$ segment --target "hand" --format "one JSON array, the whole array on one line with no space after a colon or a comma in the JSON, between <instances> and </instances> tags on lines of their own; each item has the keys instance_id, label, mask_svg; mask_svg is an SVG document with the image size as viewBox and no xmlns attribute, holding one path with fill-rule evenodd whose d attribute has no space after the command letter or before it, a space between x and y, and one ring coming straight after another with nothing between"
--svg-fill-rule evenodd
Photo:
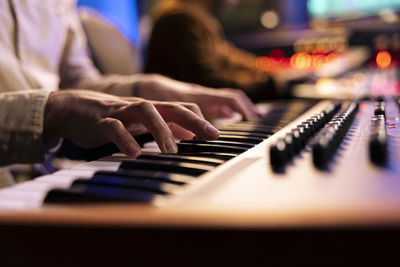
<instances>
[{"instance_id":1,"label":"hand","mask_svg":"<svg viewBox=\"0 0 400 267\"><path fill-rule=\"evenodd\" d=\"M198 106L194 104L182 103L151 102L140 98L125 98L84 90L66 90L53 92L49 96L45 109L44 130L45 145L60 137L65 137L78 145L86 148L99 146L107 143L112 142L124 153L131 157L136 157L141 153L141 149L135 140L133 136L148 131L152 134L160 149L164 153L177 153L177 148L173 132L186 136L193 136L193 133L201 139L216 139L219 135L218 130L205 120Z\"/></svg>"},{"instance_id":2,"label":"hand","mask_svg":"<svg viewBox=\"0 0 400 267\"><path fill-rule=\"evenodd\" d=\"M198 85L181 82L159 75L145 75L140 83L138 94L139 96L147 99L165 101L180 101L196 103L204 114L210 114L215 116L230 117L233 111L240 113L245 120L252 118L258 115L258 112L255 106L243 91L234 89L214 89Z\"/></svg>"}]
</instances>

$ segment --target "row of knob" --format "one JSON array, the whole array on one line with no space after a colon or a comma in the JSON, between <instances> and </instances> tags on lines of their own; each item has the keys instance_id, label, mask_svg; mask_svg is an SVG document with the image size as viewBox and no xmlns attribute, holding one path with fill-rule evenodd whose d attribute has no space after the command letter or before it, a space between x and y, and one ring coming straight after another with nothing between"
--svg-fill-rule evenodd
<instances>
[{"instance_id":1,"label":"row of knob","mask_svg":"<svg viewBox=\"0 0 400 267\"><path fill-rule=\"evenodd\" d=\"M327 124L315 138L312 143L312 154L313 162L316 167L320 169L324 169L327 165L341 143L352 123L355 117L358 108L358 104L354 102L346 104L342 111L335 115L331 121Z\"/></svg>"},{"instance_id":2,"label":"row of knob","mask_svg":"<svg viewBox=\"0 0 400 267\"><path fill-rule=\"evenodd\" d=\"M322 112L321 112L304 121L291 130L283 137L278 139L276 143L270 146L269 152L270 154L270 162L273 170L278 171L282 170L288 162L304 148L310 138L317 132L324 127L324 125L330 121L341 106L341 102L332 103L332 104Z\"/></svg>"}]
</instances>

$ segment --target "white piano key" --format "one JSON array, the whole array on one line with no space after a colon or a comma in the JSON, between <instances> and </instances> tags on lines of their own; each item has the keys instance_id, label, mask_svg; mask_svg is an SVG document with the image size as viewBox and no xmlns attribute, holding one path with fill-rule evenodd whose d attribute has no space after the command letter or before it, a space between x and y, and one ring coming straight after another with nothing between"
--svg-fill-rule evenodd
<instances>
[{"instance_id":1,"label":"white piano key","mask_svg":"<svg viewBox=\"0 0 400 267\"><path fill-rule=\"evenodd\" d=\"M94 161L75 166L70 169L59 171L49 175L42 176L33 180L14 185L10 187L0 190L0 209L10 209L14 210L21 209L36 208L42 206L44 199L49 191L56 188L67 188L77 179L90 179L97 170L117 171L121 162L100 161Z\"/></svg>"},{"instance_id":2,"label":"white piano key","mask_svg":"<svg viewBox=\"0 0 400 267\"><path fill-rule=\"evenodd\" d=\"M117 171L120 165L120 162L104 161L94 161L78 165L71 168L71 170L88 170L97 171L101 170L110 171Z\"/></svg>"},{"instance_id":3,"label":"white piano key","mask_svg":"<svg viewBox=\"0 0 400 267\"><path fill-rule=\"evenodd\" d=\"M55 176L67 176L84 177L88 177L93 176L93 174L97 171L95 170L94 170L76 169L69 169L65 170L60 170L50 175Z\"/></svg>"},{"instance_id":4,"label":"white piano key","mask_svg":"<svg viewBox=\"0 0 400 267\"><path fill-rule=\"evenodd\" d=\"M1 203L0 208L8 208L12 207L23 208L29 208L40 207L42 204L44 199L49 191L55 188L68 188L75 179L76 181L76 177L71 176L47 175L42 177L41 177L34 180L15 185L6 189L0 191L0 201Z\"/></svg>"},{"instance_id":5,"label":"white piano key","mask_svg":"<svg viewBox=\"0 0 400 267\"><path fill-rule=\"evenodd\" d=\"M86 179L88 179L92 176L70 176L54 175L50 175L52 176L47 176L41 177L37 179L36 180L37 183L43 183L51 185L54 187L69 187L72 183L74 181L79 178Z\"/></svg>"},{"instance_id":6,"label":"white piano key","mask_svg":"<svg viewBox=\"0 0 400 267\"><path fill-rule=\"evenodd\" d=\"M41 183L42 179L41 177L39 181L39 178L38 180L30 181L19 184L16 185L9 189L12 191L32 192L40 192L47 191L54 187L55 184L61 186L62 186L62 183L60 183L56 184L55 182L51 183L46 182L42 182Z\"/></svg>"},{"instance_id":7,"label":"white piano key","mask_svg":"<svg viewBox=\"0 0 400 267\"><path fill-rule=\"evenodd\" d=\"M35 202L24 199L12 199L4 198L0 197L0 209L3 210L23 210L29 208L37 208L41 206L43 201Z\"/></svg>"},{"instance_id":8,"label":"white piano key","mask_svg":"<svg viewBox=\"0 0 400 267\"><path fill-rule=\"evenodd\" d=\"M161 153L161 151L158 146L156 142L154 141L146 143L143 145L142 152L144 152L152 154L157 153L155 154Z\"/></svg>"},{"instance_id":9,"label":"white piano key","mask_svg":"<svg viewBox=\"0 0 400 267\"><path fill-rule=\"evenodd\" d=\"M11 187L13 188L8 188L8 189L1 192L0 193L0 199L11 201L18 201L25 202L28 207L31 203L34 207L35 206L39 204L42 203L43 200L47 191L42 190L34 191L24 188L22 190L19 188L15 188Z\"/></svg>"}]
</instances>

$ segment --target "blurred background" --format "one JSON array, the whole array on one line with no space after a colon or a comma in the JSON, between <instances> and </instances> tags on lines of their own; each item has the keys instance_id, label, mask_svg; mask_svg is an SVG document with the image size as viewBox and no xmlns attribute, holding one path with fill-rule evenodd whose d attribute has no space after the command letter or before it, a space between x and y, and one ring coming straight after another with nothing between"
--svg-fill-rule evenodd
<instances>
[{"instance_id":1,"label":"blurred background","mask_svg":"<svg viewBox=\"0 0 400 267\"><path fill-rule=\"evenodd\" d=\"M360 68L373 70L386 69L397 70L400 58L400 0L281 0L241 0L236 6L218 14L218 18L223 26L227 39L239 47L255 53L258 57L255 63L259 71L278 72L312 71L317 73L317 84L331 87L327 82L327 78L343 76L347 71ZM144 61L146 45L151 31L151 21L148 16L149 12L159 0L120 0L116 1L96 0L79 0L78 4L82 7L89 7L95 9L117 26L132 44L139 47ZM390 79L390 93L400 92L399 82L395 79ZM358 75L355 81L362 81L362 76ZM358 73L353 73L351 79L355 80L353 76Z\"/></svg>"}]
</instances>

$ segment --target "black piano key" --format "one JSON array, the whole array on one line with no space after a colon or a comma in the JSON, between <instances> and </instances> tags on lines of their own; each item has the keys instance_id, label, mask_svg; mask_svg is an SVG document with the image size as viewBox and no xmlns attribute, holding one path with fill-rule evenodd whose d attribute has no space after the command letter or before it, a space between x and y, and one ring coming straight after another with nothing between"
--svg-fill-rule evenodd
<instances>
[{"instance_id":1,"label":"black piano key","mask_svg":"<svg viewBox=\"0 0 400 267\"><path fill-rule=\"evenodd\" d=\"M267 130L271 130L271 131L275 129L276 125L266 125L265 123L254 121L240 121L233 123L225 125L230 127L230 126L234 127L238 126L239 127L259 128L261 128Z\"/></svg>"},{"instance_id":2,"label":"black piano key","mask_svg":"<svg viewBox=\"0 0 400 267\"><path fill-rule=\"evenodd\" d=\"M228 124L221 126L223 128L248 128L252 129L257 128L267 131L272 131L275 129L275 125L271 126L265 125L261 123L251 122L250 122L243 121L239 122Z\"/></svg>"},{"instance_id":3,"label":"black piano key","mask_svg":"<svg viewBox=\"0 0 400 267\"><path fill-rule=\"evenodd\" d=\"M110 176L94 176L89 179L78 179L73 182L73 185L79 184L92 185L112 186L142 190L149 191L153 193L165 195L173 193L180 189L180 185L174 185L163 182L158 180L148 179L139 179L129 178Z\"/></svg>"},{"instance_id":4,"label":"black piano key","mask_svg":"<svg viewBox=\"0 0 400 267\"><path fill-rule=\"evenodd\" d=\"M265 140L264 138L248 137L244 136L240 136L224 134L220 134L220 135L217 140L228 141L239 142L255 144L258 144Z\"/></svg>"},{"instance_id":5,"label":"black piano key","mask_svg":"<svg viewBox=\"0 0 400 267\"><path fill-rule=\"evenodd\" d=\"M241 136L246 137L263 138L269 138L271 135L272 134L254 133L242 131L232 130L220 130L220 135L226 134L229 135Z\"/></svg>"},{"instance_id":6,"label":"black piano key","mask_svg":"<svg viewBox=\"0 0 400 267\"><path fill-rule=\"evenodd\" d=\"M224 131L224 130L228 130L246 132L252 133L269 134L271 135L276 132L276 130L275 128L265 127L259 127L245 126L235 125L233 126L226 126L218 127L218 129Z\"/></svg>"},{"instance_id":7,"label":"black piano key","mask_svg":"<svg viewBox=\"0 0 400 267\"><path fill-rule=\"evenodd\" d=\"M231 159L237 156L239 154L237 153L227 153L209 152L199 152L195 153L189 152L182 153L184 152L178 154L180 155L189 156L202 157L209 158L218 159L226 161Z\"/></svg>"},{"instance_id":8,"label":"black piano key","mask_svg":"<svg viewBox=\"0 0 400 267\"><path fill-rule=\"evenodd\" d=\"M287 119L282 118L284 117L276 118L268 117L270 118L261 118L258 122L259 124L268 126L272 127L276 127L278 124L284 120L287 121Z\"/></svg>"},{"instance_id":9,"label":"black piano key","mask_svg":"<svg viewBox=\"0 0 400 267\"><path fill-rule=\"evenodd\" d=\"M127 169L132 169L153 170L162 171L174 173L178 173L191 175L198 176L204 174L204 173L213 169L213 167L204 165L189 163L179 163L171 161L167 161L145 160L132 160L128 161L123 161L120 166L120 170Z\"/></svg>"},{"instance_id":10,"label":"black piano key","mask_svg":"<svg viewBox=\"0 0 400 267\"><path fill-rule=\"evenodd\" d=\"M138 157L138 159L163 160L168 160L180 162L184 162L202 164L214 166L218 166L226 161L218 159L212 158L199 157L183 155L175 154L156 154L158 155L150 154L143 154Z\"/></svg>"},{"instance_id":11,"label":"black piano key","mask_svg":"<svg viewBox=\"0 0 400 267\"><path fill-rule=\"evenodd\" d=\"M233 146L243 147L246 148L250 148L254 147L254 144L237 142L232 141L214 140L205 141L201 140L181 140L180 143L197 144L204 144L208 145L209 144Z\"/></svg>"},{"instance_id":12,"label":"black piano key","mask_svg":"<svg viewBox=\"0 0 400 267\"><path fill-rule=\"evenodd\" d=\"M167 160L168 161L170 160L178 162L187 162L207 165L212 166L217 166L225 162L226 160L225 158L223 159L212 157L199 156L199 157L185 155L173 154L143 154L137 157L137 159L163 160L163 161ZM119 156L120 155L113 155L111 156L105 157L99 160L100 161L104 161L121 162L125 160L136 160L134 159L130 159L123 155Z\"/></svg>"},{"instance_id":13,"label":"black piano key","mask_svg":"<svg viewBox=\"0 0 400 267\"><path fill-rule=\"evenodd\" d=\"M179 143L177 144L178 148L178 153L191 153L204 152L231 153L240 154L248 150L246 148L235 146L220 145L210 144L195 144L183 143Z\"/></svg>"},{"instance_id":14,"label":"black piano key","mask_svg":"<svg viewBox=\"0 0 400 267\"><path fill-rule=\"evenodd\" d=\"M112 186L88 185L81 184L77 184L72 186L68 189L54 189L48 192L45 198L44 203L50 204L62 204L85 203L116 202L152 202L156 197L161 195L146 191Z\"/></svg>"},{"instance_id":15,"label":"black piano key","mask_svg":"<svg viewBox=\"0 0 400 267\"><path fill-rule=\"evenodd\" d=\"M196 176L187 175L179 174L174 174L153 170L152 171L148 170L131 170L125 169L118 171L97 171L93 176L109 176L129 178L138 179L152 179L174 184L182 185L183 184L190 183Z\"/></svg>"}]
</instances>

